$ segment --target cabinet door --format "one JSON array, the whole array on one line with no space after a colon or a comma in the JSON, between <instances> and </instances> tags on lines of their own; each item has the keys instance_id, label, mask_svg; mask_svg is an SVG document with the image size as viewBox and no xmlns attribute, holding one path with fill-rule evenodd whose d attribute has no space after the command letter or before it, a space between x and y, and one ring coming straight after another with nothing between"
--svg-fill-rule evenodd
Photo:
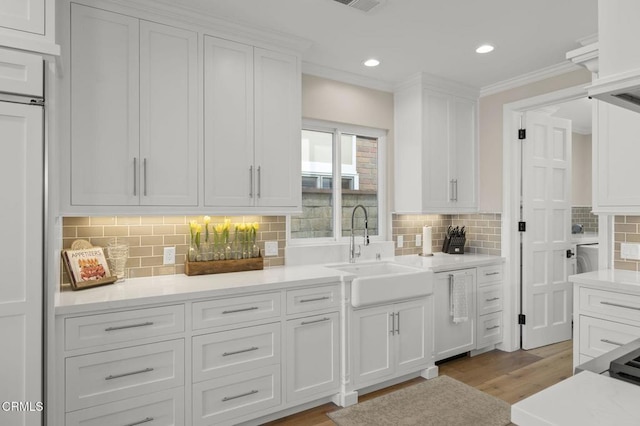
<instances>
[{"instance_id":1,"label":"cabinet door","mask_svg":"<svg viewBox=\"0 0 640 426\"><path fill-rule=\"evenodd\" d=\"M137 205L139 201L137 176L140 168L139 147L139 21L123 15L72 4L71 13L71 121L71 205Z\"/></svg>"},{"instance_id":2,"label":"cabinet door","mask_svg":"<svg viewBox=\"0 0 640 426\"><path fill-rule=\"evenodd\" d=\"M257 48L255 48L255 146L256 188L256 202L258 206L277 207L292 207L301 206L301 147L300 140L301 116L300 97L301 87L299 67L297 57Z\"/></svg>"},{"instance_id":3,"label":"cabinet door","mask_svg":"<svg viewBox=\"0 0 640 426\"><path fill-rule=\"evenodd\" d=\"M394 320L392 311L390 307L383 306L353 311L352 338L353 355L352 360L353 377L355 385L359 385L369 382L374 382L392 374L394 370L392 357L393 329Z\"/></svg>"},{"instance_id":4,"label":"cabinet door","mask_svg":"<svg viewBox=\"0 0 640 426\"><path fill-rule=\"evenodd\" d=\"M288 402L304 399L314 396L318 397L337 392L339 383L339 314L337 312L287 321L287 332L286 393Z\"/></svg>"},{"instance_id":5,"label":"cabinet door","mask_svg":"<svg viewBox=\"0 0 640 426\"><path fill-rule=\"evenodd\" d=\"M145 205L172 205L197 206L198 186L198 82L197 33L141 20L140 28L140 204Z\"/></svg>"},{"instance_id":6,"label":"cabinet door","mask_svg":"<svg viewBox=\"0 0 640 426\"><path fill-rule=\"evenodd\" d=\"M3 401L42 401L42 350L43 232L43 133L43 111L38 107L0 102L0 144L3 154L0 158L0 191L3 195L3 207L0 211L0 229L7 244L3 245L0 267L4 270L0 298L0 340L8 345L0 353L0 393ZM2 424L40 425L43 417L38 413L11 411L0 414Z\"/></svg>"},{"instance_id":7,"label":"cabinet door","mask_svg":"<svg viewBox=\"0 0 640 426\"><path fill-rule=\"evenodd\" d=\"M431 321L429 320L427 301L432 298L408 302L394 305L396 317L396 332L395 337L397 374L404 371L409 372L415 371L428 364L432 357Z\"/></svg>"},{"instance_id":8,"label":"cabinet door","mask_svg":"<svg viewBox=\"0 0 640 426\"><path fill-rule=\"evenodd\" d=\"M453 206L456 210L463 209L475 209L477 205L477 171L476 110L477 110L475 101L454 97L451 102L452 134L450 150L453 185Z\"/></svg>"},{"instance_id":9,"label":"cabinet door","mask_svg":"<svg viewBox=\"0 0 640 426\"><path fill-rule=\"evenodd\" d=\"M254 183L255 170L253 149L254 131L254 106L253 47L238 43L212 37L205 36L204 75L205 108L204 115L204 176L205 206L252 206L255 192Z\"/></svg>"},{"instance_id":10,"label":"cabinet door","mask_svg":"<svg viewBox=\"0 0 640 426\"><path fill-rule=\"evenodd\" d=\"M436 92L424 91L423 102L424 143L425 145L423 162L426 166L423 170L424 175L423 190L423 208L427 211L432 208L450 208L454 194L454 185L451 167L451 152L450 148L451 132L451 124L450 110L451 96Z\"/></svg>"},{"instance_id":11,"label":"cabinet door","mask_svg":"<svg viewBox=\"0 0 640 426\"><path fill-rule=\"evenodd\" d=\"M0 27L37 34L44 34L45 30L45 0L4 0L0 2Z\"/></svg>"},{"instance_id":12,"label":"cabinet door","mask_svg":"<svg viewBox=\"0 0 640 426\"><path fill-rule=\"evenodd\" d=\"M475 269L467 269L465 270L439 273L435 275L434 290L434 305L435 361L463 353L475 348ZM468 316L468 320L460 323L453 323L451 312L451 281L453 275L462 275L465 281Z\"/></svg>"}]
</instances>

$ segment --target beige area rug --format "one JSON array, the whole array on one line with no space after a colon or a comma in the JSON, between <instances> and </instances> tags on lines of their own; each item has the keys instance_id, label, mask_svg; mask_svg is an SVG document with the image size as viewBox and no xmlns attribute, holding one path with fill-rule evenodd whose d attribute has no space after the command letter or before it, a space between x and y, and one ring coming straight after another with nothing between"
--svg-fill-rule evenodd
<instances>
[{"instance_id":1,"label":"beige area rug","mask_svg":"<svg viewBox=\"0 0 640 426\"><path fill-rule=\"evenodd\" d=\"M433 379L401 389L385 395L327 414L338 426L376 426L380 425L409 426L415 425L424 426L502 426L510 424L510 404L447 376L440 376Z\"/></svg>"}]
</instances>

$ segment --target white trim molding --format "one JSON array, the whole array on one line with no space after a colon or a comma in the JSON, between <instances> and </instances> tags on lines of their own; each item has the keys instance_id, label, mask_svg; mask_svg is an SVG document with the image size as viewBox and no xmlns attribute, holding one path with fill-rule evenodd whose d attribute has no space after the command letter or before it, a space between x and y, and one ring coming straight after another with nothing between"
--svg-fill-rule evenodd
<instances>
[{"instance_id":1,"label":"white trim molding","mask_svg":"<svg viewBox=\"0 0 640 426\"><path fill-rule=\"evenodd\" d=\"M567 61L525 74L493 84L481 88L480 93L480 97L482 97L494 94L543 80L549 78L575 71L582 68L578 65Z\"/></svg>"},{"instance_id":2,"label":"white trim molding","mask_svg":"<svg viewBox=\"0 0 640 426\"><path fill-rule=\"evenodd\" d=\"M385 81L345 71L343 71L317 64L303 61L302 64L302 73L314 76L363 87L386 92L392 93L394 88L393 84Z\"/></svg>"}]
</instances>

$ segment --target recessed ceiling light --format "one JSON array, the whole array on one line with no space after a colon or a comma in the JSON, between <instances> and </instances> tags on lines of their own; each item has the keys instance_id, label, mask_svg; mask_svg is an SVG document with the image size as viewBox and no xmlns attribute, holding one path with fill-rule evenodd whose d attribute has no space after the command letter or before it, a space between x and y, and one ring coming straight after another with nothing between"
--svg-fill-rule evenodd
<instances>
[{"instance_id":1,"label":"recessed ceiling light","mask_svg":"<svg viewBox=\"0 0 640 426\"><path fill-rule=\"evenodd\" d=\"M380 63L380 61L376 59L372 58L363 62L364 65L368 67L375 67L379 65Z\"/></svg>"},{"instance_id":2,"label":"recessed ceiling light","mask_svg":"<svg viewBox=\"0 0 640 426\"><path fill-rule=\"evenodd\" d=\"M476 52L479 53L483 54L484 53L488 53L494 50L494 46L493 46L489 44L483 44L476 49Z\"/></svg>"}]
</instances>

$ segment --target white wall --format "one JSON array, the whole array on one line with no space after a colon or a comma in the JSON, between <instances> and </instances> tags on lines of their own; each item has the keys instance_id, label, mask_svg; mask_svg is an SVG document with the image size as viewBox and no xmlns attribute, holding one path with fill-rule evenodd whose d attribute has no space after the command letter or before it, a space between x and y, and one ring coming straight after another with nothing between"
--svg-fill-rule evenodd
<instances>
[{"instance_id":1,"label":"white wall","mask_svg":"<svg viewBox=\"0 0 640 426\"><path fill-rule=\"evenodd\" d=\"M592 137L589 135L574 133L572 135L572 206L592 206Z\"/></svg>"}]
</instances>

